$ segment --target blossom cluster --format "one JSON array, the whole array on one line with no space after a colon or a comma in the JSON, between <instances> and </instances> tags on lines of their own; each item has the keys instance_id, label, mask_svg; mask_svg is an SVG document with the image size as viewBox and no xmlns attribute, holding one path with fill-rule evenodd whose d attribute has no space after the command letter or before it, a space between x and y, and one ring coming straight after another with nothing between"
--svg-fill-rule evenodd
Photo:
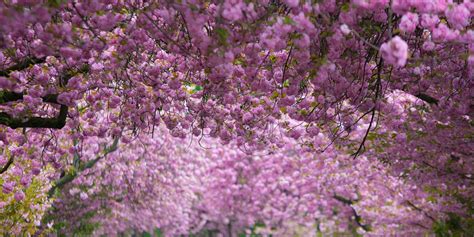
<instances>
[{"instance_id":1,"label":"blossom cluster","mask_svg":"<svg viewBox=\"0 0 474 237\"><path fill-rule=\"evenodd\" d=\"M72 189L63 203L74 202L77 195L83 212L98 210L120 216L120 210L131 215L103 220L121 230L161 227L172 233L182 233L197 220L208 220L195 227L224 229L222 223L210 224L216 220L229 220L236 232L262 221L271 232L274 226L315 224L304 220L305 215L325 222L318 227L330 231L355 225L364 230L366 222L376 226L379 220L395 223L394 219L385 218L400 201L380 203L389 193L380 190L409 190L415 186L408 209L401 208L399 215L421 209L425 217L438 224L456 217L469 223L474 188L472 184L474 149L473 137L474 35L473 25L474 5L471 0L458 1L442 0L395 0L253 1L235 0L213 1L121 1L117 0L89 1L40 1L0 1L0 160L2 205L23 205L22 213L37 212L37 216L25 218L30 225L39 219L48 202L42 198L64 195L63 189ZM173 146L183 141L207 141L223 145L212 152L227 154L221 160L211 154L186 156L186 164L168 165L169 160L157 158L156 145ZM391 232L410 221L429 229L419 215L397 216L400 226L389 224L386 231ZM297 186L328 201L319 203L315 197L291 196ZM331 198L322 186L335 191L338 187L348 187L343 199ZM354 184L346 186L344 173L352 173L362 195L359 202ZM212 175L187 173L194 163L204 162L203 169ZM373 196L372 206L388 206L382 212L363 206L366 196ZM113 198L110 186L127 195L124 204ZM135 215L131 202L148 211L143 215L149 223ZM245 183L229 189L219 189L227 179ZM201 208L210 217L194 218L195 208ZM34 192L41 200L39 206L29 205ZM106 204L80 202L98 196ZM370 185L388 175L386 186ZM249 158L263 153L273 153L254 162ZM155 186L141 177L144 173L160 184ZM2 216L2 223L13 223L16 217ZM226 203L212 205L218 197L226 197ZM108 177L99 185L93 186L96 177ZM332 223L335 217L326 210L336 210L338 223ZM174 222L160 216L176 214ZM91 193L79 191L93 185ZM352 212L353 221L342 222ZM165 199L174 195L185 197L180 199ZM173 156L169 150L159 157ZM142 190L150 190L150 196L142 195ZM64 212L75 207L64 204ZM260 203L245 198L265 199ZM247 169L260 171L246 175ZM122 173L129 178L119 182ZM460 230L469 229L461 222ZM18 223L15 234L23 227ZM303 172L305 166L315 169ZM140 160L136 154L146 154ZM262 189L275 186L282 189ZM128 181L139 182L128 186ZM225 216L224 211L235 215Z\"/></svg>"}]
</instances>

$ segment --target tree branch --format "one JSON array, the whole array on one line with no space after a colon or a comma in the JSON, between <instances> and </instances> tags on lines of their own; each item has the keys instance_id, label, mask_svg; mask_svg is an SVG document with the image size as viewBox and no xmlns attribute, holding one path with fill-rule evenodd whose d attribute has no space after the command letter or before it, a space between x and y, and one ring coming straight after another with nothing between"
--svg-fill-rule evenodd
<instances>
[{"instance_id":1,"label":"tree branch","mask_svg":"<svg viewBox=\"0 0 474 237\"><path fill-rule=\"evenodd\" d=\"M375 87L375 97L373 101L374 105L374 106L371 111L371 117L370 122L365 134L359 147L356 152L352 154L354 158L355 159L363 150L364 149L365 151L365 143L367 139L371 129L373 125L374 120L377 107L377 102L379 97L381 82L381 73L384 63L382 58L381 57L377 65L377 77Z\"/></svg>"},{"instance_id":2,"label":"tree branch","mask_svg":"<svg viewBox=\"0 0 474 237\"><path fill-rule=\"evenodd\" d=\"M91 168L100 160L105 157L106 157L106 155L117 150L118 146L118 141L119 141L118 137L116 137L111 145L112 146L106 146L103 152L104 152L104 155L96 157L95 159L88 162L87 162L81 170L81 171L87 169Z\"/></svg>"},{"instance_id":3,"label":"tree branch","mask_svg":"<svg viewBox=\"0 0 474 237\"><path fill-rule=\"evenodd\" d=\"M103 151L103 155L99 155L94 159L89 161L85 164L84 165L80 165L78 170L77 172L69 173L62 177L57 181L56 181L54 185L48 192L48 197L52 197L56 191L56 190L60 189L72 181L77 177L79 173L87 169L91 168L100 160L108 155L108 154L113 152L117 150L119 138L115 137L113 142L110 146L106 146Z\"/></svg>"},{"instance_id":4,"label":"tree branch","mask_svg":"<svg viewBox=\"0 0 474 237\"><path fill-rule=\"evenodd\" d=\"M21 100L23 100L24 94L22 93L18 93L10 91L0 91L0 104ZM42 97L43 102L48 103L50 103L59 104L57 100L58 94L49 94Z\"/></svg>"},{"instance_id":5,"label":"tree branch","mask_svg":"<svg viewBox=\"0 0 474 237\"><path fill-rule=\"evenodd\" d=\"M0 112L0 123L14 129L19 128L24 128L28 127L33 128L47 128L60 129L64 127L65 125L68 112L68 107L61 104L59 115L54 118L33 117L21 118L16 118L4 112ZM68 70L59 76L59 81L60 87L66 86L70 78L71 78L80 73L85 73L89 72L90 68L88 64L85 64L77 69ZM39 59L32 58L34 59L27 59L22 62L3 71L0 71L0 75L8 76L11 71L24 69L33 64L44 62L45 58ZM19 93L8 91L0 91L0 104L19 100L23 100L24 93ZM57 100L59 94L49 94L42 97L43 102L49 103L60 104Z\"/></svg>"},{"instance_id":6,"label":"tree branch","mask_svg":"<svg viewBox=\"0 0 474 237\"><path fill-rule=\"evenodd\" d=\"M60 129L64 127L65 125L68 111L68 107L64 105L61 105L59 115L53 118L34 117L20 118L16 118L4 112L0 112L0 123L14 129L19 128L27 127L34 128L47 128Z\"/></svg>"},{"instance_id":7,"label":"tree branch","mask_svg":"<svg viewBox=\"0 0 474 237\"><path fill-rule=\"evenodd\" d=\"M434 222L436 221L435 219L426 212L420 208L418 207L410 201L408 200L406 200L406 202L409 206L418 211L422 213L427 217Z\"/></svg>"},{"instance_id":8,"label":"tree branch","mask_svg":"<svg viewBox=\"0 0 474 237\"><path fill-rule=\"evenodd\" d=\"M33 57L29 58L27 58L23 60L17 64L10 67L6 69L2 70L0 70L0 76L7 77L9 77L9 75L12 71L16 71L23 70L27 68L32 65L43 63L46 61L46 57L39 58Z\"/></svg>"},{"instance_id":9,"label":"tree branch","mask_svg":"<svg viewBox=\"0 0 474 237\"><path fill-rule=\"evenodd\" d=\"M439 100L426 94L422 93L417 93L419 94L415 94L414 96L428 103L429 104L439 105L438 104Z\"/></svg>"},{"instance_id":10,"label":"tree branch","mask_svg":"<svg viewBox=\"0 0 474 237\"><path fill-rule=\"evenodd\" d=\"M62 74L61 74L59 78L59 82L61 87L65 87L70 79L76 75L79 74L84 73L88 73L90 69L90 68L89 64L84 64L78 68L74 70L68 70Z\"/></svg>"},{"instance_id":11,"label":"tree branch","mask_svg":"<svg viewBox=\"0 0 474 237\"><path fill-rule=\"evenodd\" d=\"M345 198L336 194L332 197L339 201L349 206L352 210L354 217L354 219L355 223L365 231L370 231L371 229L370 225L368 224L362 224L362 218L357 212L354 207L352 207L353 204L359 200L353 200Z\"/></svg>"},{"instance_id":12,"label":"tree branch","mask_svg":"<svg viewBox=\"0 0 474 237\"><path fill-rule=\"evenodd\" d=\"M347 205L351 205L354 204L355 201L348 199L347 199L343 197L338 195L335 195L332 197L339 201Z\"/></svg>"},{"instance_id":13,"label":"tree branch","mask_svg":"<svg viewBox=\"0 0 474 237\"><path fill-rule=\"evenodd\" d=\"M360 215L358 215L358 214L354 208L354 207L351 206L352 212L353 210L354 219L357 225L363 229L365 231L370 231L371 229L370 225L366 224L363 224L361 223L362 219Z\"/></svg>"},{"instance_id":14,"label":"tree branch","mask_svg":"<svg viewBox=\"0 0 474 237\"><path fill-rule=\"evenodd\" d=\"M13 164L13 160L14 160L13 156L11 156L8 161L5 165L0 171L0 174L2 174L7 171L9 167Z\"/></svg>"}]
</instances>

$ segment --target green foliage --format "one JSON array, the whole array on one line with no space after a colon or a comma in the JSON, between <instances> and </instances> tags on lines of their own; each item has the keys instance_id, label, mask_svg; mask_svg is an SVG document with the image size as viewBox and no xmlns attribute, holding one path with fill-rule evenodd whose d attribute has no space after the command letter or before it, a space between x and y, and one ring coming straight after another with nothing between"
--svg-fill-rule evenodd
<instances>
[{"instance_id":1,"label":"green foliage","mask_svg":"<svg viewBox=\"0 0 474 237\"><path fill-rule=\"evenodd\" d=\"M433 226L433 231L437 237L457 237L470 236L470 234L474 233L474 218L470 217L465 218L460 216L453 213L449 213L449 217L447 220L443 221L436 222Z\"/></svg>"},{"instance_id":2,"label":"green foliage","mask_svg":"<svg viewBox=\"0 0 474 237\"><path fill-rule=\"evenodd\" d=\"M222 45L227 45L227 39L229 35L229 32L224 28L217 28L216 27L215 32L217 36L218 42Z\"/></svg>"},{"instance_id":3,"label":"green foliage","mask_svg":"<svg viewBox=\"0 0 474 237\"><path fill-rule=\"evenodd\" d=\"M291 25L295 24L294 20L290 17L289 16L285 16L283 20L283 23L286 24Z\"/></svg>"},{"instance_id":4,"label":"green foliage","mask_svg":"<svg viewBox=\"0 0 474 237\"><path fill-rule=\"evenodd\" d=\"M263 228L265 228L265 224L259 222L250 228L250 232L249 234L245 233L242 233L238 234L238 237L261 237L262 235L258 233L258 229ZM190 237L200 237L215 236L220 233L218 230L210 230L206 229L194 234L190 233L190 234L186 236ZM164 237L165 235L160 228L156 228L153 233L145 232L143 232L138 236L143 237ZM272 236L271 234L270 237Z\"/></svg>"},{"instance_id":5,"label":"green foliage","mask_svg":"<svg viewBox=\"0 0 474 237\"><path fill-rule=\"evenodd\" d=\"M73 228L69 225L72 223L69 223L61 221L54 223L53 228L53 230L57 236L68 236L62 231L65 229L72 229L72 232L74 236L91 236L94 232L96 230L100 227L100 223L94 222L90 220L96 215L96 211L89 211L83 215L78 226L74 228ZM46 221L52 216L48 216L43 220Z\"/></svg>"},{"instance_id":6,"label":"green foliage","mask_svg":"<svg viewBox=\"0 0 474 237\"><path fill-rule=\"evenodd\" d=\"M152 233L146 232L142 232L141 235L138 236L142 237L163 237L165 236L163 232L162 233L161 229L157 228Z\"/></svg>"},{"instance_id":7,"label":"green foliage","mask_svg":"<svg viewBox=\"0 0 474 237\"><path fill-rule=\"evenodd\" d=\"M40 206L47 205L49 201L44 194L44 190L46 186L41 180L34 178L31 184L28 188L23 188L23 192L25 193L25 198L21 201L16 201L13 197L15 191L7 194L0 192L0 201L7 204L0 209L0 227L0 237L13 232L14 228L20 228L23 235L33 235L37 229L35 222L43 215L43 210L31 207L36 206ZM4 177L0 177L0 187L5 182ZM19 177L11 177L15 179ZM16 190L18 190L17 186Z\"/></svg>"},{"instance_id":8,"label":"green foliage","mask_svg":"<svg viewBox=\"0 0 474 237\"><path fill-rule=\"evenodd\" d=\"M47 3L48 6L53 8L57 8L61 6L63 4L67 2L67 0L48 0Z\"/></svg>"},{"instance_id":9,"label":"green foliage","mask_svg":"<svg viewBox=\"0 0 474 237\"><path fill-rule=\"evenodd\" d=\"M346 3L342 4L341 9L342 12L348 12L350 9L350 5L347 1Z\"/></svg>"}]
</instances>

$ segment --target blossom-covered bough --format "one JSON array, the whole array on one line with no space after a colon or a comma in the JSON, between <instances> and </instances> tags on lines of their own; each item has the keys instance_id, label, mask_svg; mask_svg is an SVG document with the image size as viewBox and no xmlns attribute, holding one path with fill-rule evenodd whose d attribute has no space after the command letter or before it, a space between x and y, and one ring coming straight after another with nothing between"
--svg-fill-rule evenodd
<instances>
[{"instance_id":1,"label":"blossom-covered bough","mask_svg":"<svg viewBox=\"0 0 474 237\"><path fill-rule=\"evenodd\" d=\"M401 229L414 232L472 231L473 162L474 32L473 25L474 3L470 1L429 0L275 1L138 1L124 0L50 1L6 1L0 2L0 181L4 190L0 200L4 206L21 204L30 179L40 182L33 191L59 200L56 208L38 230L28 229L30 233L48 231L48 218L61 211L61 202L88 206L84 192L65 191L90 188L91 199L105 201L86 207L104 217L106 210L133 214L133 207L145 211L144 219L112 216L103 223L110 226L120 225L120 231L162 228L173 234L215 229L219 233L237 233L263 223L268 230L285 236L292 231L308 233L315 229L322 232L359 231L370 233L391 233ZM172 163L179 143L191 143L188 152L196 152L201 166L213 167L206 175L193 173L192 162ZM317 187L303 188L313 196L296 195L289 201L283 197L293 194L286 185L270 190L263 189L281 182L291 185L314 183ZM16 219L2 212L0 223L16 228L6 230L19 234L32 217ZM129 167L133 177L128 182L110 183L107 178L123 166ZM232 189L226 182L226 173L242 173L246 168L260 171L236 178L242 187ZM219 142L224 150L221 160L208 158L213 155L199 149ZM134 175L135 169L146 174L161 172L155 187L144 177ZM169 142L160 160L151 150L164 139ZM166 193L187 192L184 199L152 199ZM127 197L118 201L107 195L111 186ZM160 210L172 211L176 206L186 214L160 216ZM168 183L166 175L187 177L175 184ZM235 162L270 153L258 162ZM171 162L174 166L155 168L154 162ZM141 151L148 162L136 162ZM49 199L41 199L41 206L49 206ZM193 157L182 154L177 160L187 160ZM82 193L81 199L74 199L74 193ZM292 165L281 172L287 161ZM355 172L352 179L343 175Z\"/></svg>"}]
</instances>

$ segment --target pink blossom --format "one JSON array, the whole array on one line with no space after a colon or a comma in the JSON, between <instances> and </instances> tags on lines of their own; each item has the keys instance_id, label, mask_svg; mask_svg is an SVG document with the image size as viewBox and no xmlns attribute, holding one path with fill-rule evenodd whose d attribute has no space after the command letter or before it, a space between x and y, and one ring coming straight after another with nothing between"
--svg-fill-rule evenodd
<instances>
[{"instance_id":1,"label":"pink blossom","mask_svg":"<svg viewBox=\"0 0 474 237\"><path fill-rule=\"evenodd\" d=\"M299 4L299 0L285 0L285 2L284 0L285 4L289 5L288 6L293 8L298 6Z\"/></svg>"},{"instance_id":2,"label":"pink blossom","mask_svg":"<svg viewBox=\"0 0 474 237\"><path fill-rule=\"evenodd\" d=\"M424 14L422 15L421 26L431 30L434 29L439 22L439 17L436 15L428 14Z\"/></svg>"},{"instance_id":3,"label":"pink blossom","mask_svg":"<svg viewBox=\"0 0 474 237\"><path fill-rule=\"evenodd\" d=\"M459 31L454 31L447 26L446 24L442 23L441 23L433 30L432 35L433 39L439 41L451 41L456 39L459 35Z\"/></svg>"},{"instance_id":4,"label":"pink blossom","mask_svg":"<svg viewBox=\"0 0 474 237\"><path fill-rule=\"evenodd\" d=\"M253 119L253 115L251 113L248 112L244 113L244 114L242 118L243 123L248 123Z\"/></svg>"},{"instance_id":5,"label":"pink blossom","mask_svg":"<svg viewBox=\"0 0 474 237\"><path fill-rule=\"evenodd\" d=\"M23 191L19 190L20 191L17 191L14 195L15 200L19 202L23 200L25 197L25 195Z\"/></svg>"},{"instance_id":6,"label":"pink blossom","mask_svg":"<svg viewBox=\"0 0 474 237\"><path fill-rule=\"evenodd\" d=\"M13 84L8 78L0 76L0 88L5 89L11 89L11 88Z\"/></svg>"},{"instance_id":7,"label":"pink blossom","mask_svg":"<svg viewBox=\"0 0 474 237\"><path fill-rule=\"evenodd\" d=\"M408 46L406 42L398 36L396 36L389 41L381 45L380 50L382 57L386 62L395 66L397 66L401 67L405 66L408 56Z\"/></svg>"},{"instance_id":8,"label":"pink blossom","mask_svg":"<svg viewBox=\"0 0 474 237\"><path fill-rule=\"evenodd\" d=\"M24 187L28 187L31 183L32 179L31 181L31 176L27 175L23 176L20 180L20 182Z\"/></svg>"},{"instance_id":9,"label":"pink blossom","mask_svg":"<svg viewBox=\"0 0 474 237\"><path fill-rule=\"evenodd\" d=\"M88 194L84 192L81 192L80 195L81 200L87 200L88 198Z\"/></svg>"},{"instance_id":10,"label":"pink blossom","mask_svg":"<svg viewBox=\"0 0 474 237\"><path fill-rule=\"evenodd\" d=\"M8 158L4 157L6 156L0 155L0 166L3 166L8 162Z\"/></svg>"},{"instance_id":11,"label":"pink blossom","mask_svg":"<svg viewBox=\"0 0 474 237\"><path fill-rule=\"evenodd\" d=\"M459 5L455 4L454 6L447 9L445 14L449 22L452 26L457 29L461 29L468 25L470 21L470 11L462 4Z\"/></svg>"},{"instance_id":12,"label":"pink blossom","mask_svg":"<svg viewBox=\"0 0 474 237\"><path fill-rule=\"evenodd\" d=\"M405 32L410 33L414 32L419 22L419 18L417 14L409 12L402 16L399 26L401 28L399 29Z\"/></svg>"},{"instance_id":13,"label":"pink blossom","mask_svg":"<svg viewBox=\"0 0 474 237\"><path fill-rule=\"evenodd\" d=\"M435 48L435 44L431 41L427 41L423 43L422 48L426 51L431 51Z\"/></svg>"},{"instance_id":14,"label":"pink blossom","mask_svg":"<svg viewBox=\"0 0 474 237\"><path fill-rule=\"evenodd\" d=\"M351 32L349 27L345 24L342 24L340 27L341 32L345 35L351 34L349 33Z\"/></svg>"},{"instance_id":15,"label":"pink blossom","mask_svg":"<svg viewBox=\"0 0 474 237\"><path fill-rule=\"evenodd\" d=\"M2 186L2 189L3 193L7 194L13 191L15 184L16 183L12 181L10 182L4 182Z\"/></svg>"}]
</instances>

